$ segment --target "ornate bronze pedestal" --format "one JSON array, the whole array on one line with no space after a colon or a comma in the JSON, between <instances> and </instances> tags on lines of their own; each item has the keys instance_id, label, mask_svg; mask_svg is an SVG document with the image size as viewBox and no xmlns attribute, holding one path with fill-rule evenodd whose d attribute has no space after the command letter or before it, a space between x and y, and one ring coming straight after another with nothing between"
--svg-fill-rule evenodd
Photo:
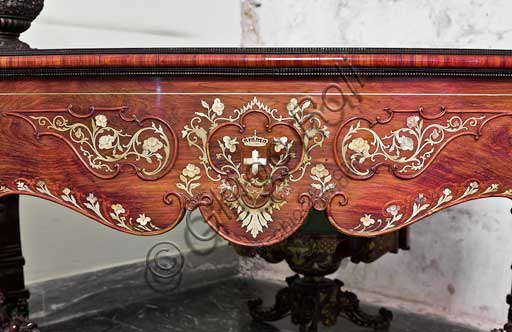
<instances>
[{"instance_id":1,"label":"ornate bronze pedestal","mask_svg":"<svg viewBox=\"0 0 512 332\"><path fill-rule=\"evenodd\" d=\"M381 307L377 315L369 315L360 309L358 297L353 293L342 290L343 281L325 278L326 275L334 273L338 269L343 258L350 257L352 262L356 263L363 262L368 263L374 261L388 252L396 252L400 249L408 249L407 229L390 234L373 238L354 238L346 236L333 229L322 212L314 212L307 219L304 226L296 233L286 240L273 246L257 248L234 247L240 255L252 257L258 255L271 263L277 263L285 260L293 271L298 274L286 279L288 286L277 292L275 305L267 309L263 308L261 299L249 301L249 309L252 316L255 320L266 321L274 321L279 320L290 314L293 323L299 325L301 332L315 332L319 322L327 326L335 325L338 317L345 318L360 326L366 327L378 330L384 330L388 328L393 317L391 312Z\"/></svg>"}]
</instances>

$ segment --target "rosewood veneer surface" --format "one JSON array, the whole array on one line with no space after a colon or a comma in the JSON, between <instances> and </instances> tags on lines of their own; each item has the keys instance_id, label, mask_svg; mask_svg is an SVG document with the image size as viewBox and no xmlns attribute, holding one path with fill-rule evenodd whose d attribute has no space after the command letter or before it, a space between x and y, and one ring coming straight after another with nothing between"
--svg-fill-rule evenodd
<instances>
[{"instance_id":1,"label":"rosewood veneer surface","mask_svg":"<svg viewBox=\"0 0 512 332\"><path fill-rule=\"evenodd\" d=\"M374 49L107 49L103 50L43 50L0 53L0 155L0 195L23 194L44 198L75 210L107 226L136 235L156 235L170 230L181 220L186 210L199 208L207 223L228 241L247 246L269 245L284 240L300 227L310 209L325 210L331 223L341 232L355 236L373 236L395 231L455 204L484 197L512 197L512 175L510 171L512 148L512 52L475 50Z\"/></svg>"}]
</instances>

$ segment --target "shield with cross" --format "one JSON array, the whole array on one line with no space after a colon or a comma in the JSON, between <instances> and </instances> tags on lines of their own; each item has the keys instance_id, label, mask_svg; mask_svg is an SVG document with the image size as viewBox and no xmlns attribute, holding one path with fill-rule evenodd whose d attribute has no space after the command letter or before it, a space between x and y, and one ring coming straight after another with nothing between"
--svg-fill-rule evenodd
<instances>
[{"instance_id":1,"label":"shield with cross","mask_svg":"<svg viewBox=\"0 0 512 332\"><path fill-rule=\"evenodd\" d=\"M303 127L299 119L278 114L276 109L272 109L254 98L250 103L239 109L234 109L230 115L225 115L220 111L212 111L207 103L202 106L207 109L207 113L198 113L198 118L184 132L192 131L196 136L189 137L188 144L197 147L202 153L200 160L205 167L207 178L219 184L213 188L220 196L220 200L233 212L243 228L254 237L261 233L273 219L273 214L287 203L292 189L291 184L304 176L309 164L309 150L322 143L318 127ZM209 119L209 128L193 127L201 121L200 117ZM315 126L315 121L306 124Z\"/></svg>"}]
</instances>

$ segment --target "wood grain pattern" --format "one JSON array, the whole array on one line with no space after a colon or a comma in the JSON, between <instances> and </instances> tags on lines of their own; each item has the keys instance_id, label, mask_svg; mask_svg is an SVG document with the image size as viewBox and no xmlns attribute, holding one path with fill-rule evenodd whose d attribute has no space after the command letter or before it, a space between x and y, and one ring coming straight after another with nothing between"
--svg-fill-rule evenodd
<instances>
[{"instance_id":1,"label":"wood grain pattern","mask_svg":"<svg viewBox=\"0 0 512 332\"><path fill-rule=\"evenodd\" d=\"M0 68L90 68L144 68L195 67L254 68L277 68L286 67L305 68L309 67L320 68L350 67L357 68L381 68L385 67L400 68L462 68L485 69L512 69L512 55L454 55L432 54L351 54L343 53L321 54L239 54L235 53L219 54L119 54L41 55L36 55L14 56L0 56Z\"/></svg>"},{"instance_id":2,"label":"wood grain pattern","mask_svg":"<svg viewBox=\"0 0 512 332\"><path fill-rule=\"evenodd\" d=\"M323 77L319 76L172 76L153 75L130 77L128 72L122 76L52 77L7 77L0 81L0 154L0 195L21 194L37 196L71 208L109 227L136 235L154 235L170 230L181 220L186 209L198 208L213 229L231 242L249 246L269 245L286 239L299 227L310 209L326 210L333 225L342 232L356 236L373 236L395 231L443 209L469 200L488 197L512 198L512 177L509 166L512 155L512 79L504 77L408 76ZM339 59L329 54L88 54L84 55L27 55L0 57L0 68L82 67L92 68L116 66L135 67L209 66L230 67L332 66ZM510 68L509 55L353 54L348 56L354 66L501 68ZM144 174L156 169L153 175Z\"/></svg>"}]
</instances>

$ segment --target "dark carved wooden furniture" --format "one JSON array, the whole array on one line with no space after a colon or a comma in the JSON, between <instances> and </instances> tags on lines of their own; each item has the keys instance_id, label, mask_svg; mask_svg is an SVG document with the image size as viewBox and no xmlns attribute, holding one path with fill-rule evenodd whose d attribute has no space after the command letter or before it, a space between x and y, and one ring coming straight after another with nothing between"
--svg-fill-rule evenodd
<instances>
[{"instance_id":1,"label":"dark carved wooden furniture","mask_svg":"<svg viewBox=\"0 0 512 332\"><path fill-rule=\"evenodd\" d=\"M33 20L39 15L43 8L44 0L9 0L0 2L0 49L18 50L23 49L30 49L29 45L19 40L19 35L30 27Z\"/></svg>"},{"instance_id":2,"label":"dark carved wooden furniture","mask_svg":"<svg viewBox=\"0 0 512 332\"><path fill-rule=\"evenodd\" d=\"M277 305L269 310L262 309L259 301L251 302L251 312L256 319L273 320L290 313L303 330L315 331L318 321L330 326L342 315L361 325L385 329L392 317L385 309L376 317L361 313L355 295L341 290L342 283L323 277L336 270L342 257L369 263L385 253L407 248L406 227L445 208L470 200L489 197L512 198L512 174L509 167L512 156L512 51L407 49L173 49L7 50L0 53L0 228L0 320L2 328L13 331L34 330L38 327L25 320L27 310L19 232L18 195L33 195L71 208L106 226L130 234L144 236L161 234L174 228L187 210L199 209L209 226L245 255L259 255L271 262L285 260L298 275L288 279L289 286L277 295ZM42 9L42 1L19 1L29 7L20 12L8 7L13 1L0 4L0 40L12 49L26 48L16 37ZM305 218L317 214L304 225Z\"/></svg>"},{"instance_id":3,"label":"dark carved wooden furniture","mask_svg":"<svg viewBox=\"0 0 512 332\"><path fill-rule=\"evenodd\" d=\"M25 288L23 270L24 260L21 250L19 220L19 195L11 195L0 198L0 227L2 231L0 238L0 329L12 331L35 331L38 326L27 321L28 313L28 307L27 300L30 294ZM30 27L32 22L43 9L44 0L12 0L0 2L0 50L13 50L30 49L29 45L19 40L19 35Z\"/></svg>"}]
</instances>

